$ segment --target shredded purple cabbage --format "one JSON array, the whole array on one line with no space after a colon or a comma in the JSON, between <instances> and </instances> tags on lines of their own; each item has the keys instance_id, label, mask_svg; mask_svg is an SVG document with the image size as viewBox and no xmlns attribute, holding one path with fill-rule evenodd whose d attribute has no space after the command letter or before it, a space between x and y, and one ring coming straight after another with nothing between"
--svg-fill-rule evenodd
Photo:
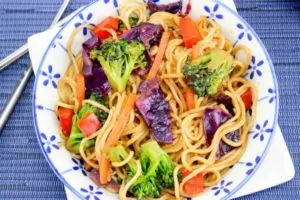
<instances>
[{"instance_id":1,"label":"shredded purple cabbage","mask_svg":"<svg viewBox=\"0 0 300 200\"><path fill-rule=\"evenodd\" d=\"M98 37L93 36L93 37L89 39L85 42L82 44L83 52L82 50L83 62L83 73L85 77L92 76L92 71L93 65L94 63L90 60L89 55L91 49L95 47L97 47L101 45L101 41L98 38Z\"/></svg>"},{"instance_id":2,"label":"shredded purple cabbage","mask_svg":"<svg viewBox=\"0 0 300 200\"><path fill-rule=\"evenodd\" d=\"M204 124L204 130L207 144L210 145L213 139L215 133L220 126L230 118L230 115L221 109L215 108L206 108L204 112L204 116L203 120Z\"/></svg>"},{"instance_id":3,"label":"shredded purple cabbage","mask_svg":"<svg viewBox=\"0 0 300 200\"><path fill-rule=\"evenodd\" d=\"M227 113L221 109L217 108L206 108L204 112L204 116L203 120L204 124L204 129L206 141L207 145L211 145L214 136L218 128L230 118L232 116L228 113ZM226 154L235 148L227 144L222 140L221 140L219 144L219 148L216 154L216 158L217 160L222 156ZM226 135L227 138L234 142L238 142L240 138L240 133L239 129L236 130L231 132Z\"/></svg>"},{"instance_id":4,"label":"shredded purple cabbage","mask_svg":"<svg viewBox=\"0 0 300 200\"><path fill-rule=\"evenodd\" d=\"M233 111L234 106L233 106L231 97L230 97L227 95L220 95L222 96L218 96L216 100L218 104L223 104L231 115L234 115L234 109Z\"/></svg>"},{"instance_id":5,"label":"shredded purple cabbage","mask_svg":"<svg viewBox=\"0 0 300 200\"><path fill-rule=\"evenodd\" d=\"M101 186L100 181L100 177L99 170L97 169L92 169L90 173L89 174L90 179L98 186Z\"/></svg>"},{"instance_id":6,"label":"shredded purple cabbage","mask_svg":"<svg viewBox=\"0 0 300 200\"><path fill-rule=\"evenodd\" d=\"M98 47L103 43L98 39L98 37L93 36L93 37L89 39L85 42L82 45L83 51L82 49L83 63L83 74L85 78L86 94L86 96L89 96L91 92L97 92L100 96L104 96L108 93L110 89L110 85L107 78L98 61L92 61L89 56L90 56L90 52L93 48Z\"/></svg>"},{"instance_id":7,"label":"shredded purple cabbage","mask_svg":"<svg viewBox=\"0 0 300 200\"><path fill-rule=\"evenodd\" d=\"M137 40L143 42L144 45L147 50L149 51L152 46L155 45L159 44L163 32L163 28L161 25L157 25L149 23L142 23L138 25L129 30L125 31L120 37L126 39L128 42L132 40Z\"/></svg>"},{"instance_id":8,"label":"shredded purple cabbage","mask_svg":"<svg viewBox=\"0 0 300 200\"><path fill-rule=\"evenodd\" d=\"M88 77L85 77L85 82L87 97L91 92L95 92L99 94L99 96L106 96L111 88L107 78L102 68L98 66L97 68L94 64L94 66L92 69L92 75Z\"/></svg>"},{"instance_id":9,"label":"shredded purple cabbage","mask_svg":"<svg viewBox=\"0 0 300 200\"><path fill-rule=\"evenodd\" d=\"M179 14L181 12L183 5L183 4L182 0L179 0L179 1L167 4L156 4L153 0L149 0L147 4L148 9L150 10L150 14L152 14L156 12L163 11L168 12L174 14Z\"/></svg>"},{"instance_id":10,"label":"shredded purple cabbage","mask_svg":"<svg viewBox=\"0 0 300 200\"><path fill-rule=\"evenodd\" d=\"M235 148L236 147L233 147L227 144L222 140L221 140L219 144L219 148L216 154L216 159L219 160L222 156L226 154ZM234 142L238 142L240 139L240 130L238 129L236 130L231 132L226 135L227 138Z\"/></svg>"},{"instance_id":11,"label":"shredded purple cabbage","mask_svg":"<svg viewBox=\"0 0 300 200\"><path fill-rule=\"evenodd\" d=\"M143 117L145 121L151 130L155 139L160 143L172 143L173 137L171 131L171 120L169 112L169 106L165 99L164 95L159 85L159 78L154 78L149 80L145 80L139 87L139 91L140 95L136 101L136 105Z\"/></svg>"}]
</instances>

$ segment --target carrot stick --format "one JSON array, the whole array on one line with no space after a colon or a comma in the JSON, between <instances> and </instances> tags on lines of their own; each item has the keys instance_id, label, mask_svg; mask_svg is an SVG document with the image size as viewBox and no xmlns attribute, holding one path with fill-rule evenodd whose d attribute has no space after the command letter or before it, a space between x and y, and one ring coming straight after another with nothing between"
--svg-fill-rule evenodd
<instances>
[{"instance_id":1,"label":"carrot stick","mask_svg":"<svg viewBox=\"0 0 300 200\"><path fill-rule=\"evenodd\" d=\"M171 34L170 32L164 32L161 38L160 43L158 49L158 51L156 55L152 66L149 72L147 79L149 79L154 78L159 70L160 65L162 61L166 48Z\"/></svg>"},{"instance_id":2,"label":"carrot stick","mask_svg":"<svg viewBox=\"0 0 300 200\"><path fill-rule=\"evenodd\" d=\"M108 151L109 148L116 145L121 135L122 131L126 126L130 116L131 111L134 109L136 94L130 94L122 110L120 115L117 120L115 125L109 135L104 145L102 152L103 156L101 156L100 165L99 170L100 168L100 183L103 184L107 184L110 175L109 173L110 167L110 163L108 159L107 159L105 155Z\"/></svg>"},{"instance_id":3,"label":"carrot stick","mask_svg":"<svg viewBox=\"0 0 300 200\"><path fill-rule=\"evenodd\" d=\"M79 107L81 107L82 103L82 102L85 98L85 81L84 77L80 72L78 75L77 73L75 80L76 78L76 86L77 98L79 103Z\"/></svg>"},{"instance_id":4,"label":"carrot stick","mask_svg":"<svg viewBox=\"0 0 300 200\"><path fill-rule=\"evenodd\" d=\"M111 164L109 160L110 159L108 159L103 155L102 157L101 155L99 170L100 184L107 184L110 177L110 172Z\"/></svg>"},{"instance_id":5,"label":"carrot stick","mask_svg":"<svg viewBox=\"0 0 300 200\"><path fill-rule=\"evenodd\" d=\"M194 93L194 91L190 88L186 88L184 91L185 100L187 105L188 110L190 110L194 108L195 108Z\"/></svg>"}]
</instances>

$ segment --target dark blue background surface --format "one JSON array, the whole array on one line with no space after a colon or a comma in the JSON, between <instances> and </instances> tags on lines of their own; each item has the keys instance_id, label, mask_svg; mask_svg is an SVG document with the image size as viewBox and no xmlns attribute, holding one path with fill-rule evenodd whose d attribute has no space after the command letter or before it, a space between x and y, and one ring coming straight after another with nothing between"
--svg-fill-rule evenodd
<instances>
[{"instance_id":1,"label":"dark blue background surface","mask_svg":"<svg viewBox=\"0 0 300 200\"><path fill-rule=\"evenodd\" d=\"M235 0L239 12L256 31L268 50L275 66L280 90L280 105L279 122L295 164L296 176L292 181L270 189L240 199L300 199L300 95L300 1L296 0ZM5 128L0 138L0 199L66 199L62 183L56 177L46 162L41 152L34 132L31 108L32 90L34 81L32 77ZM25 42L29 36L45 29L51 22L63 0L0 0L0 58L3 58ZM2 109L4 104L29 60L28 56L24 56L0 74L0 108ZM88 0L72 0L65 14L67 14L88 3Z\"/></svg>"}]
</instances>

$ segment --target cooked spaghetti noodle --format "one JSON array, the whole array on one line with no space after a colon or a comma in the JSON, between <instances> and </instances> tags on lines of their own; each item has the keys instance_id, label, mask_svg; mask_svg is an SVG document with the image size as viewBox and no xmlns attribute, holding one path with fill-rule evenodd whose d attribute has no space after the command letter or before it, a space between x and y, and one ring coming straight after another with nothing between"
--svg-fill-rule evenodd
<instances>
[{"instance_id":1,"label":"cooked spaghetti noodle","mask_svg":"<svg viewBox=\"0 0 300 200\"><path fill-rule=\"evenodd\" d=\"M202 172L204 188L217 184L230 167L237 163L245 151L247 144L247 135L254 122L256 115L257 91L254 85L242 76L250 63L251 53L247 46L239 45L235 47L222 35L219 25L214 21L202 15L196 22L199 31L202 37L192 48L186 48L180 30L179 23L180 17L176 14L161 11L154 13L150 16L147 15L147 6L142 0L128 0L120 6L120 14L119 18L124 24L127 29L131 29L130 17L137 17L137 24L145 22L162 25L163 29L173 33L169 41L157 74L160 78L160 87L170 108L171 130L174 141L170 144L161 144L162 149L169 155L175 166L173 173L174 181L174 187L170 189L164 189L158 199L180 199L186 196L192 196L184 191L184 184ZM73 110L78 113L82 105L89 104L107 113L107 119L97 131L83 138L80 143L79 152L74 154L75 157L83 159L86 164L95 169L101 168L101 157L107 157L103 151L106 142L120 115L130 93L137 93L139 86L145 79L144 75L131 74L125 90L121 92L111 89L106 98L107 106L100 104L93 100L84 100L81 105L77 98L77 89L76 74L82 73L83 67L83 59L81 53L74 57L72 50L73 41L77 33L85 27L92 31L94 27L87 25L81 25L72 32L67 47L71 63L58 84L59 100L57 106ZM216 48L223 50L233 56L232 70L228 78L222 82L222 93L231 99L234 112L231 117L218 128L212 139L211 144L207 144L205 136L203 119L206 108L217 108L229 113L225 105L217 103L214 96L199 96L194 94L193 99L195 103L194 108L189 109L185 97L184 90L189 87L184 72L184 66L188 58L196 58L206 55ZM118 143L130 150L129 156L120 162L112 162L111 180L121 180L121 185L118 191L120 199L131 199L128 195L128 190L142 174L142 167L140 161L136 160L137 171L130 180L127 179L126 164L140 154L141 145L155 139L139 111L136 109L131 111L126 127L122 131ZM252 100L251 115L247 114L244 102L241 95L250 90L252 94ZM233 147L231 151L218 158L217 153L221 142ZM111 36L107 40L113 41L118 40L118 33L113 29L107 28L105 29ZM227 137L227 134L236 130L240 133L238 142L233 141ZM191 172L180 180L177 175L183 167ZM152 46L149 55L154 58L158 51L158 46ZM238 52L246 53L246 60L238 59ZM93 147L86 148L86 143L95 140Z\"/></svg>"}]
</instances>

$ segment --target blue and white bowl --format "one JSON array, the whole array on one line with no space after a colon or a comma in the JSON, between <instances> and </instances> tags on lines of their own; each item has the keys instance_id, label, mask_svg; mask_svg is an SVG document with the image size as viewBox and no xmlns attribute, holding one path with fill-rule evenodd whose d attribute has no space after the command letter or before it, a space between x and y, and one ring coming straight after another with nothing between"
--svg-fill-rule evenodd
<instances>
[{"instance_id":1,"label":"blue and white bowl","mask_svg":"<svg viewBox=\"0 0 300 200\"><path fill-rule=\"evenodd\" d=\"M33 107L33 112L35 128L38 140L47 161L55 173L64 184L75 194L82 199L118 199L117 195L109 192L95 185L89 178L81 163L77 160L71 157L70 153L60 145L61 141L59 133L59 124L54 109L58 99L57 90L57 82L64 73L70 62L66 50L66 46L68 39L74 28L83 23L96 24L109 15L117 15L119 6L122 0L99 0L91 3L77 12L61 29L52 40L44 54L38 69L34 86ZM227 199L237 191L251 178L258 168L265 157L273 135L277 121L279 102L278 87L274 70L270 57L260 39L248 23L240 16L218 1L204 0L191 0L192 9L190 16L196 19L201 15L205 15L215 20L220 24L222 33L234 44L243 44L249 47L253 54L251 65L249 67L246 77L254 83L258 89L259 93L259 101L257 107L257 118L254 126L249 134L249 142L245 153L239 162L233 168L229 170L218 184L206 189L205 192L198 197L193 197L193 200L200 199ZM76 54L81 50L81 44L91 36L88 30L84 30L78 35L73 46L73 53ZM159 3L167 3L174 0L155 0Z\"/></svg>"}]
</instances>

